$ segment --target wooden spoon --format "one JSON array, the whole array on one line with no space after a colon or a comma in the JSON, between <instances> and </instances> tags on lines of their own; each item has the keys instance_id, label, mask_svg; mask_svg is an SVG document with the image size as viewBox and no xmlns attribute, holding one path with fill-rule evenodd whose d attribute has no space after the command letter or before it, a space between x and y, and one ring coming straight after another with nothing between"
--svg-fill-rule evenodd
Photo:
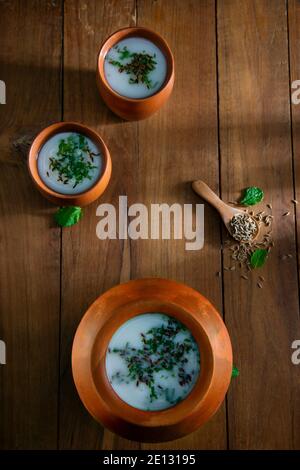
<instances>
[{"instance_id":1,"label":"wooden spoon","mask_svg":"<svg viewBox=\"0 0 300 470\"><path fill-rule=\"evenodd\" d=\"M238 214L245 214L245 211L233 207L225 203L211 190L207 184L200 180L192 182L192 187L195 192L201 197L213 206L219 213L222 219L225 226L229 232L232 237L232 235L230 223L233 217ZM253 217L248 214L256 224L256 231L252 237L251 240L255 239L259 232L259 226L257 221Z\"/></svg>"}]
</instances>

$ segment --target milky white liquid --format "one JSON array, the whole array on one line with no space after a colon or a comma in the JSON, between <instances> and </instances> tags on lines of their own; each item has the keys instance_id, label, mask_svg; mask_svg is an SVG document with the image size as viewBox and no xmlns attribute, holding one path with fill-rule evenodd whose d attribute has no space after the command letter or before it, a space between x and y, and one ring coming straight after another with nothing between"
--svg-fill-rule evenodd
<instances>
[{"instance_id":1,"label":"milky white liquid","mask_svg":"<svg viewBox=\"0 0 300 470\"><path fill-rule=\"evenodd\" d=\"M127 348L134 348L138 351L143 349L142 332L147 340L152 337L147 333L153 328L162 326L167 327L170 317L160 313L149 313L136 316L124 323L115 333L110 341L106 356L106 372L112 387L116 393L123 401L136 408L144 410L160 410L168 408L185 398L190 392L196 383L200 370L200 357L198 347L189 330L180 331L173 337L174 342L181 343L186 339L191 346L191 350L183 356L188 360L184 366L184 372L191 375L191 381L183 385L180 385L178 376L179 368L182 364L176 363L172 370L161 370L153 374L155 388L157 397L151 400L149 387L145 383L139 382L138 386L135 380L129 377L128 362L118 353L114 352L115 348L121 350L125 348L127 343ZM152 354L150 359L155 361L162 355ZM141 357L136 351L131 354Z\"/></svg>"},{"instance_id":2,"label":"milky white liquid","mask_svg":"<svg viewBox=\"0 0 300 470\"><path fill-rule=\"evenodd\" d=\"M58 150L58 147L61 139L67 139L68 136L76 134L71 132L65 132L56 134L47 141L45 143L39 152L37 163L39 175L43 182L51 189L58 193L69 195L83 193L89 189L98 181L101 174L102 166L102 156L94 156L92 164L97 168L90 170L91 179L86 178L74 188L75 179L70 179L66 185L62 182L58 181L58 170L52 171L49 166L50 162L50 158L55 156ZM87 137L86 138L89 148L93 153L98 154L100 153L99 148L94 144L92 140ZM88 155L84 153L84 160L91 161Z\"/></svg>"},{"instance_id":3,"label":"milky white liquid","mask_svg":"<svg viewBox=\"0 0 300 470\"><path fill-rule=\"evenodd\" d=\"M122 96L135 99L145 98L154 94L161 88L166 78L167 72L167 63L165 57L159 48L152 42L146 39L138 37L131 37L121 41L108 51L105 60L104 66L105 76L111 88ZM143 83L131 84L129 82L130 75L125 72L120 73L117 66L115 66L109 63L110 60L117 60L124 64L128 63L133 59L129 58L121 60L120 61L117 49L123 49L125 45L131 53L142 53L144 52L153 56L155 53L155 58L154 59L157 63L154 70L149 72L148 76L154 86L148 90L147 86Z\"/></svg>"}]
</instances>

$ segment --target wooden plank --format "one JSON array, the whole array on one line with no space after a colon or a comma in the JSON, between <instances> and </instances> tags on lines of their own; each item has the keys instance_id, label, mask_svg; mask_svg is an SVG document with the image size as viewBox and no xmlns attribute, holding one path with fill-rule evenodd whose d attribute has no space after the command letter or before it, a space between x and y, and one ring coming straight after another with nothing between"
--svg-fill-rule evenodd
<instances>
[{"instance_id":1,"label":"wooden plank","mask_svg":"<svg viewBox=\"0 0 300 470\"><path fill-rule=\"evenodd\" d=\"M139 123L138 201L145 203L149 208L151 203L189 203L194 204L203 202L191 190L191 181L202 178L217 192L219 187L218 160L216 71L215 18L215 1L201 1L159 0L155 2L138 0L138 24L151 28L165 37L174 53L176 68L175 88L170 100L156 115L145 121ZM149 276L171 278L184 282L197 289L211 300L221 312L222 303L221 280L216 275L220 268L220 223L214 212L206 204L205 209L205 247L199 251L185 251L185 240L141 240L132 246L133 256L133 276L137 278ZM143 444L143 449L221 449L226 447L226 418L224 405L207 425L195 433L187 437L173 442L154 445Z\"/></svg>"},{"instance_id":2,"label":"wooden plank","mask_svg":"<svg viewBox=\"0 0 300 470\"><path fill-rule=\"evenodd\" d=\"M7 103L0 106L0 167L0 241L0 338L5 340L7 349L7 364L0 367L0 447L6 449L46 449L55 448L57 444L57 414L59 323L60 230L53 226L51 214L53 210L51 204L45 201L34 188L27 171L26 162L26 151L33 134L49 123L60 119L61 111L60 92L61 20L61 3L29 1L1 1L0 12L1 46L0 78L6 82ZM45 55L45 45L51 45Z\"/></svg>"},{"instance_id":3,"label":"wooden plank","mask_svg":"<svg viewBox=\"0 0 300 470\"><path fill-rule=\"evenodd\" d=\"M300 221L300 104L291 104L293 133L292 134L293 139L294 175L294 194L295 200L299 201L299 203L294 206L296 220L298 248L298 283L300 278L300 224L299 219ZM300 20L300 3L294 0L289 0L288 5L289 38L290 64L290 79L291 87L293 82L300 79L300 62L299 54L300 32L299 28ZM294 92L296 91L293 87L290 92ZM299 100L299 95L297 92L297 97ZM299 84L297 88L299 90Z\"/></svg>"},{"instance_id":4,"label":"wooden plank","mask_svg":"<svg viewBox=\"0 0 300 470\"><path fill-rule=\"evenodd\" d=\"M235 361L241 371L240 376L231 386L228 397L229 409L229 446L235 449L291 449L300 447L300 402L298 392L300 382L299 371L291 362L291 342L300 336L296 266L295 225L294 216L282 217L284 212L292 209L293 185L290 119L287 26L285 0L267 0L251 1L226 0L218 2L218 35L221 167L222 196L226 200L236 199L241 189L247 186L256 185L265 189L265 202L272 202L275 219L273 233L276 245L265 267L259 273L266 278L263 289L256 288L257 273L252 273L250 281L241 280L238 273L225 273L224 291L226 320L233 341ZM281 255L291 253L293 258L282 262Z\"/></svg>"},{"instance_id":5,"label":"wooden plank","mask_svg":"<svg viewBox=\"0 0 300 470\"><path fill-rule=\"evenodd\" d=\"M135 24L135 0L129 0L100 2L96 0L87 2L74 0L65 2L64 77L64 119L82 121L98 131L107 144L112 156L113 174L111 184L99 201L84 210L84 217L78 226L63 231L62 315L61 334L61 343L60 448L86 449L137 448L137 445L103 430L89 415L78 398L71 375L70 366L71 347L75 331L83 314L92 301L111 286L130 279L130 259L129 244L121 241L100 241L96 236L96 225L99 220L96 216L96 208L100 202L109 202L117 206L119 195L128 195L129 201L134 200L135 186L135 172L137 157L135 140L137 132L136 123L123 122L109 111L101 100L95 84L96 58L101 44L106 37L119 28Z\"/></svg>"}]
</instances>

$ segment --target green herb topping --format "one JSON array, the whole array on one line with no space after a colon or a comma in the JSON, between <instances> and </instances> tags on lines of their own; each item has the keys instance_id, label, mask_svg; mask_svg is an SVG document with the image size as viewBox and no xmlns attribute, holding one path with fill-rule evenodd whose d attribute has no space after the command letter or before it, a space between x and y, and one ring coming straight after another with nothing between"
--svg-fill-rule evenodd
<instances>
[{"instance_id":1,"label":"green herb topping","mask_svg":"<svg viewBox=\"0 0 300 470\"><path fill-rule=\"evenodd\" d=\"M192 370L189 374L186 370L186 365L188 362L188 352L193 351L196 353L200 364L199 352L195 341L191 335L183 335L181 342L176 335L181 332L187 332L187 329L178 321L170 318L167 323L157 327L152 328L145 333L141 333L142 348L132 348L128 342L123 349L115 348L109 349L107 353L119 355L126 363L128 371L128 375L117 372L112 376L111 380L121 383L128 383L135 380L137 388L142 382L149 388L149 400L152 402L160 397L164 397L166 401L172 405L176 404L182 399L182 395L176 396L175 388L164 387L156 382L155 375L161 379L167 379L169 376L177 378L179 384L182 388L188 385L194 380L195 375L199 371Z\"/></svg>"},{"instance_id":2,"label":"green herb topping","mask_svg":"<svg viewBox=\"0 0 300 470\"><path fill-rule=\"evenodd\" d=\"M75 224L79 221L83 214L81 208L76 206L72 206L68 207L63 207L58 210L54 215L55 220L58 225L62 227L66 227L71 226Z\"/></svg>"},{"instance_id":3,"label":"green herb topping","mask_svg":"<svg viewBox=\"0 0 300 470\"><path fill-rule=\"evenodd\" d=\"M264 197L264 193L260 188L256 187L252 186L254 187L249 187L244 190L244 193L242 199L240 200L240 204L247 206L251 206L256 204L262 201Z\"/></svg>"},{"instance_id":4,"label":"green herb topping","mask_svg":"<svg viewBox=\"0 0 300 470\"><path fill-rule=\"evenodd\" d=\"M49 169L57 174L57 181L66 184L72 182L74 188L85 179L91 180L92 178L91 174L92 170L98 168L93 164L94 160L94 157L100 155L92 152L85 137L79 134L72 134L65 139L60 140L57 153L53 156L49 158Z\"/></svg>"},{"instance_id":5,"label":"green herb topping","mask_svg":"<svg viewBox=\"0 0 300 470\"><path fill-rule=\"evenodd\" d=\"M155 54L151 55L145 52L140 53L130 52L125 45L122 49L117 47L116 49L119 55L118 60L115 60L108 58L110 64L118 68L119 73L125 73L131 76L128 81L130 84L134 84L143 83L149 89L154 88L156 84L153 84L149 77L149 73L154 70L157 63L155 59L156 55ZM132 59L129 62L128 59Z\"/></svg>"},{"instance_id":6,"label":"green herb topping","mask_svg":"<svg viewBox=\"0 0 300 470\"><path fill-rule=\"evenodd\" d=\"M253 268L253 269L262 267L265 263L268 255L268 250L266 249L256 249L252 254L250 260L251 267Z\"/></svg>"},{"instance_id":7,"label":"green herb topping","mask_svg":"<svg viewBox=\"0 0 300 470\"><path fill-rule=\"evenodd\" d=\"M232 373L232 378L235 378L239 376L239 371L237 367L235 366L233 366Z\"/></svg>"}]
</instances>

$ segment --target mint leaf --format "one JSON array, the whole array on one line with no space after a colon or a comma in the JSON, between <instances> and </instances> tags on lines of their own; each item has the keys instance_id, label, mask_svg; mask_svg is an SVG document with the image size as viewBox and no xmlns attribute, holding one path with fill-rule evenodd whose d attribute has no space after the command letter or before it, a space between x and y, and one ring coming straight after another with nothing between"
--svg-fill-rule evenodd
<instances>
[{"instance_id":1,"label":"mint leaf","mask_svg":"<svg viewBox=\"0 0 300 470\"><path fill-rule=\"evenodd\" d=\"M81 208L76 206L69 206L67 207L63 207L58 210L54 215L54 218L57 224L62 227L68 227L78 223L83 214L83 212Z\"/></svg>"},{"instance_id":2,"label":"mint leaf","mask_svg":"<svg viewBox=\"0 0 300 470\"><path fill-rule=\"evenodd\" d=\"M268 250L264 249L258 249L254 251L251 256L250 261L251 266L253 269L262 267L264 265L268 255Z\"/></svg>"},{"instance_id":3,"label":"mint leaf","mask_svg":"<svg viewBox=\"0 0 300 470\"><path fill-rule=\"evenodd\" d=\"M237 367L235 366L233 366L232 373L232 378L235 378L239 376L239 371Z\"/></svg>"},{"instance_id":4,"label":"mint leaf","mask_svg":"<svg viewBox=\"0 0 300 470\"><path fill-rule=\"evenodd\" d=\"M260 188L256 187L252 186L254 187L249 187L244 190L243 198L240 200L240 204L242 204L246 206L251 206L256 204L262 201L264 197L264 193Z\"/></svg>"}]
</instances>

